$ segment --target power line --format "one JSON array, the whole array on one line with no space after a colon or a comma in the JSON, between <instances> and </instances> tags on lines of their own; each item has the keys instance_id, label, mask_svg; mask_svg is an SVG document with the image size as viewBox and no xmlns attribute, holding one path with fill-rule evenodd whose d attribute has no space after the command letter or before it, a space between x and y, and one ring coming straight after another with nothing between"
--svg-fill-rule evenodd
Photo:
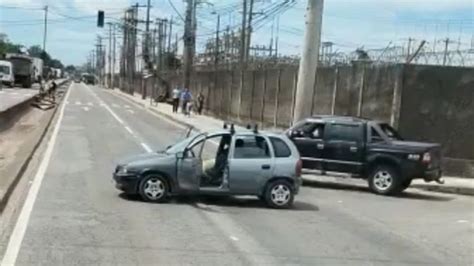
<instances>
[{"instance_id":1,"label":"power line","mask_svg":"<svg viewBox=\"0 0 474 266\"><path fill-rule=\"evenodd\" d=\"M170 5L175 12L184 23L185 21L185 20L178 10L176 8L174 5L171 1L172 0L168 0L169 5Z\"/></svg>"}]
</instances>

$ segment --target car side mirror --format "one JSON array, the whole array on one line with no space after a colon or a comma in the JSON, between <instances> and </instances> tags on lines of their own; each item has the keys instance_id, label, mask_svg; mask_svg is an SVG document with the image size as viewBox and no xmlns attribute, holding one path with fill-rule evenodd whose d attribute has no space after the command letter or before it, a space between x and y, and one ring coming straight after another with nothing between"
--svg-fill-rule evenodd
<instances>
[{"instance_id":1,"label":"car side mirror","mask_svg":"<svg viewBox=\"0 0 474 266\"><path fill-rule=\"evenodd\" d=\"M185 157L185 152L180 152L176 153L176 155L177 159L184 159Z\"/></svg>"},{"instance_id":2,"label":"car side mirror","mask_svg":"<svg viewBox=\"0 0 474 266\"><path fill-rule=\"evenodd\" d=\"M173 145L168 145L166 148L166 150L170 149L172 146Z\"/></svg>"}]
</instances>

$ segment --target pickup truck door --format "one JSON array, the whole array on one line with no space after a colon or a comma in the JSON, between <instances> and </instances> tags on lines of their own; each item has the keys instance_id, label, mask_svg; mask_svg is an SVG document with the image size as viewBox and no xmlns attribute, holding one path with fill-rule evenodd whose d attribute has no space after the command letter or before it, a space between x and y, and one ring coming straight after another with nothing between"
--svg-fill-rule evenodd
<instances>
[{"instance_id":1,"label":"pickup truck door","mask_svg":"<svg viewBox=\"0 0 474 266\"><path fill-rule=\"evenodd\" d=\"M324 149L324 156L326 170L331 171L350 173L359 173L362 168L364 151L365 147L364 143L365 139L365 126L361 123L329 123L326 125Z\"/></svg>"},{"instance_id":2,"label":"pickup truck door","mask_svg":"<svg viewBox=\"0 0 474 266\"><path fill-rule=\"evenodd\" d=\"M301 159L302 159L304 168L313 169L323 169L323 160L324 142L323 138L324 130L324 123L311 123L311 127L306 127L306 130L301 132L291 137L291 138L300 152Z\"/></svg>"}]
</instances>

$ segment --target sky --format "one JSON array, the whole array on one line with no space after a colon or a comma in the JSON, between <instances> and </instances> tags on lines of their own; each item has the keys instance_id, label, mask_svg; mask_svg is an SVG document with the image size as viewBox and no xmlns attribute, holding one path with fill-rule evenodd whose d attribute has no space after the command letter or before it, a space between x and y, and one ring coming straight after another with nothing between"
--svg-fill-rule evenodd
<instances>
[{"instance_id":1,"label":"sky","mask_svg":"<svg viewBox=\"0 0 474 266\"><path fill-rule=\"evenodd\" d=\"M389 43L401 45L406 45L409 37L414 38L415 42L428 41L428 45L442 48L441 40L447 38L453 40L451 45L465 49L473 48L474 18L474 0L324 0L324 6L322 32L322 41L334 42L334 50L346 52L358 48L373 49L386 47ZM43 38L44 5L48 5L48 29L46 49L52 56L61 60L65 64L83 64L94 47L98 34L108 35L108 29L96 28L96 15L98 10L105 10L106 22L118 22L125 8L137 2L141 5L147 4L145 0L0 0L0 33L6 33L11 41L28 46L37 44L42 46ZM202 50L206 39L216 31L216 15L211 11L217 11L221 16L221 27L225 28L228 24L235 28L241 21L241 0L207 0L211 4L202 5L198 10L198 25L197 38L198 50ZM300 54L304 35L306 0L295 0L295 4L283 14L279 15L279 47L282 54L295 55ZM173 31L182 36L183 24L179 16L184 16L184 0L151 0L152 6L151 17L173 18L176 23ZM252 39L252 44L269 45L273 27L275 37L277 17L268 17L263 25L255 30ZM264 6L286 0L255 0L255 12L261 11ZM144 18L146 12L144 8L140 8L140 16ZM178 13L171 7L170 2L174 5Z\"/></svg>"}]
</instances>

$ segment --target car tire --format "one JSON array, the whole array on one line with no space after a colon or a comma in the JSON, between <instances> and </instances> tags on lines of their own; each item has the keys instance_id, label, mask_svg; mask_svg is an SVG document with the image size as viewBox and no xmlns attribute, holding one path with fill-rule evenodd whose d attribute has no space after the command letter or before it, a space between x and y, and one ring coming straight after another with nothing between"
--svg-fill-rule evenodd
<instances>
[{"instance_id":1,"label":"car tire","mask_svg":"<svg viewBox=\"0 0 474 266\"><path fill-rule=\"evenodd\" d=\"M403 190L401 177L399 173L395 167L388 165L378 165L372 169L369 174L368 181L371 191L377 194L384 195L394 195L399 193Z\"/></svg>"},{"instance_id":2,"label":"car tire","mask_svg":"<svg viewBox=\"0 0 474 266\"><path fill-rule=\"evenodd\" d=\"M294 190L292 185L288 181L284 180L277 180L270 183L266 186L264 197L266 203L269 207L279 209L285 209L289 208L293 205L294 197Z\"/></svg>"},{"instance_id":3,"label":"car tire","mask_svg":"<svg viewBox=\"0 0 474 266\"><path fill-rule=\"evenodd\" d=\"M152 174L146 176L140 181L138 191L141 197L144 201L151 202L161 203L166 201L168 197L169 190L169 186L167 180L163 177L159 175Z\"/></svg>"}]
</instances>

